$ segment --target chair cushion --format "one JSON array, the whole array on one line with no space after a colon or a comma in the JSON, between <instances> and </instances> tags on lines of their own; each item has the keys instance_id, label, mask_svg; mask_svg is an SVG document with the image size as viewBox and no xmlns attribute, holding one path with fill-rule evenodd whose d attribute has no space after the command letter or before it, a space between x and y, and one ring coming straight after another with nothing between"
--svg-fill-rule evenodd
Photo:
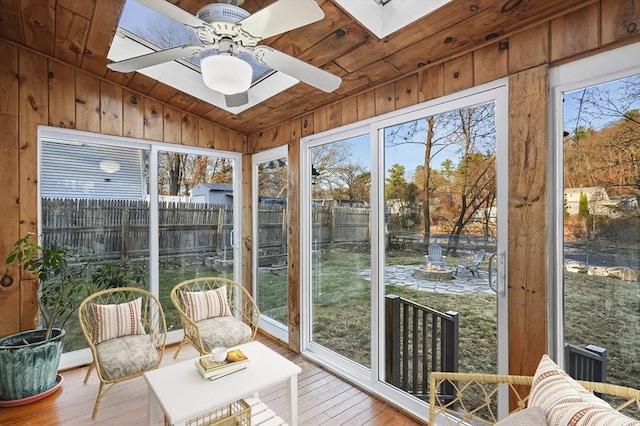
<instances>
[{"instance_id":1,"label":"chair cushion","mask_svg":"<svg viewBox=\"0 0 640 426\"><path fill-rule=\"evenodd\" d=\"M535 373L529 398L529 406L540 406L544 411L548 424L580 426L597 425L621 426L640 425L639 422L624 415L615 410L607 403L583 387L555 364L547 355L543 355Z\"/></svg>"},{"instance_id":2,"label":"chair cushion","mask_svg":"<svg viewBox=\"0 0 640 426\"><path fill-rule=\"evenodd\" d=\"M151 342L147 335L131 335L112 339L102 342L96 346L97 358L103 377L108 380L113 380L150 370L155 367L158 361L158 352Z\"/></svg>"},{"instance_id":3,"label":"chair cushion","mask_svg":"<svg viewBox=\"0 0 640 426\"><path fill-rule=\"evenodd\" d=\"M204 319L231 315L227 300L227 285L211 290L194 292L182 291L181 293L185 307L186 313L189 318L196 322Z\"/></svg>"},{"instance_id":4,"label":"chair cushion","mask_svg":"<svg viewBox=\"0 0 640 426\"><path fill-rule=\"evenodd\" d=\"M141 307L142 297L129 302L118 304L106 304L108 305L93 304L92 306L95 319L94 342L97 344L115 338L130 335L145 334L145 329L141 322Z\"/></svg>"},{"instance_id":5,"label":"chair cushion","mask_svg":"<svg viewBox=\"0 0 640 426\"><path fill-rule=\"evenodd\" d=\"M547 424L544 410L538 406L533 406L510 414L500 421L496 423L496 426L546 426Z\"/></svg>"},{"instance_id":6,"label":"chair cushion","mask_svg":"<svg viewBox=\"0 0 640 426\"><path fill-rule=\"evenodd\" d=\"M223 316L202 320L197 323L206 350L209 351L215 347L232 347L250 341L253 333L250 326L232 316Z\"/></svg>"}]
</instances>

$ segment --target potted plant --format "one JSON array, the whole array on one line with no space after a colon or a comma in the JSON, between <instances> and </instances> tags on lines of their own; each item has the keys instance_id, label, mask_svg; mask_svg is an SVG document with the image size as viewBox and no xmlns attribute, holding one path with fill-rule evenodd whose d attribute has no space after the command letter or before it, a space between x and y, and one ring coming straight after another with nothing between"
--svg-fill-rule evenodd
<instances>
[{"instance_id":1,"label":"potted plant","mask_svg":"<svg viewBox=\"0 0 640 426\"><path fill-rule=\"evenodd\" d=\"M16 401L46 393L60 381L57 374L63 347L64 327L75 312L83 299L92 293L103 288L128 284L127 270L123 266L103 265L97 268L93 275L87 279L85 272L91 261L79 267L69 265L70 251L56 246L42 247L38 244L36 234L29 233L15 242L6 259L7 265L15 262L26 271L39 278L38 306L39 316L42 328L18 333L0 338L0 401ZM6 274L2 279L2 285L11 285L13 278Z\"/></svg>"}]
</instances>

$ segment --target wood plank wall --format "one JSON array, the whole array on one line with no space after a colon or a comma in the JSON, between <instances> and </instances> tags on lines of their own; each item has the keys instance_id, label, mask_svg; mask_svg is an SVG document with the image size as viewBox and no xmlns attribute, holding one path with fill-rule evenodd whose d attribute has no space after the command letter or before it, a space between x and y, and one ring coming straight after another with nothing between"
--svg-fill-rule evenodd
<instances>
[{"instance_id":1,"label":"wood plank wall","mask_svg":"<svg viewBox=\"0 0 640 426\"><path fill-rule=\"evenodd\" d=\"M0 214L0 258L3 264L13 242L29 231L37 232L37 125L44 125L207 148L239 152L246 152L246 137L206 119L131 90L10 42L0 39L0 133L0 186L3 190L4 205ZM37 281L28 276L19 277L19 271L12 265L6 271L17 280L11 287L0 287L0 336L33 328L37 310L36 299Z\"/></svg>"},{"instance_id":2,"label":"wood plank wall","mask_svg":"<svg viewBox=\"0 0 640 426\"><path fill-rule=\"evenodd\" d=\"M548 250L546 237L552 218L547 216L547 154L552 147L547 140L547 124L548 92L547 73L550 66L637 41L640 34L640 5L637 0L603 0L595 2L588 2L565 15L555 17L546 22L527 27L473 51L440 63L431 64L399 79L249 136L248 142L249 154L285 144L289 144L289 194L299 194L299 138L332 129L452 93L503 77L509 77L510 94L509 129L510 152L509 229L508 247L510 374L533 374L541 355L547 351L547 319L543 313L547 310L547 262ZM289 219L291 238L289 261L290 322L289 327L290 347L299 349L299 250L295 244L299 242L300 217L298 209ZM289 200L297 203L297 196Z\"/></svg>"},{"instance_id":3,"label":"wood plank wall","mask_svg":"<svg viewBox=\"0 0 640 426\"><path fill-rule=\"evenodd\" d=\"M194 114L162 102L163 95L152 91L146 96L53 59L0 39L0 53L3 60L0 71L0 184L5 190L5 202L0 214L0 254L7 253L12 242L29 230L36 231L37 125L50 125L113 135L143 138L195 146L243 152L249 154L284 144L289 144L289 195L299 193L299 138L429 100L508 75L512 87L510 124L510 142L521 181L510 190L510 198L523 197L518 188L537 177L536 168L546 168L545 154L549 148L543 120L537 121L526 117L531 111L538 115L547 108L546 81L540 82L540 70L561 62L588 55L638 40L640 15L638 0L589 0L566 15L558 16L547 22L518 29L507 37L495 39L478 49L443 62L430 64L393 82L371 89L260 132L247 137ZM532 374L540 354L546 350L546 320L538 315L546 310L546 247L539 241L526 238L531 229L547 230L549 225L546 213L527 217L528 227L520 226L524 216L512 206L510 212L509 272L511 285L518 285L521 291L512 291L509 303L511 312L537 312L536 317L515 321L511 330L511 372L522 374ZM21 276L19 285L0 289L0 335L31 328L35 317L35 280ZM299 205L297 197L291 197L289 223L290 347L299 348ZM537 78L535 88L540 97L515 96L513 87L528 87L526 82ZM245 192L250 188L251 169L248 157L243 160ZM250 253L251 229L245 225L242 242L246 253ZM532 122L539 137L531 141L523 139L522 129L530 129ZM525 147L536 149L536 162L522 162ZM530 211L546 212L546 199L539 196ZM250 199L244 197L243 224L250 224ZM95 69L85 63L84 70L103 73L104 61L96 60ZM543 266L536 271L524 268L525 257ZM251 268L244 264L244 282L251 283ZM18 272L11 266L7 272L16 277ZM542 194L548 189L544 186L535 190ZM43 43L54 38L42 37ZM139 87L146 86L143 78Z\"/></svg>"}]
</instances>

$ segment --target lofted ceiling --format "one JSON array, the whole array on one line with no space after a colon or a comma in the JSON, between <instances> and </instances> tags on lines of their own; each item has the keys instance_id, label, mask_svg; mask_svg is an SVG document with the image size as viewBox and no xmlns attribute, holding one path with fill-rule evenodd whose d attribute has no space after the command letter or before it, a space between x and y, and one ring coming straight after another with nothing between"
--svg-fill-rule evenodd
<instances>
[{"instance_id":1,"label":"lofted ceiling","mask_svg":"<svg viewBox=\"0 0 640 426\"><path fill-rule=\"evenodd\" d=\"M399 78L430 64L437 63L494 41L589 2L584 0L455 0L382 39L378 38L340 6L338 0L318 0L326 19L261 42L340 76L344 81L334 93L326 93L303 83L299 83L254 107L235 115L193 97L136 72L124 74L108 70L106 57L125 0L1 0L0 5L0 37L4 38L169 104L209 119L246 135L252 134L320 107ZM183 9L195 14L202 6L215 0L169 0ZM253 13L274 2L274 0L245 0L241 7Z\"/></svg>"}]
</instances>

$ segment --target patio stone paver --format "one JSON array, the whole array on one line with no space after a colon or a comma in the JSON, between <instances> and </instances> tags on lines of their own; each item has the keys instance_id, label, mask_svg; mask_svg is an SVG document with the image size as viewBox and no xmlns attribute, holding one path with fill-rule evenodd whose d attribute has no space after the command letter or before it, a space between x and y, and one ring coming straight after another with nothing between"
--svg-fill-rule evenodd
<instances>
[{"instance_id":1,"label":"patio stone paver","mask_svg":"<svg viewBox=\"0 0 640 426\"><path fill-rule=\"evenodd\" d=\"M450 280L444 280L434 281L414 276L414 271L419 265L393 265L385 267L385 283L400 286L411 286L418 290L441 293L462 294L482 294L495 295L495 292L489 287L488 280L488 274L481 270L477 276L472 276L469 271ZM368 280L371 280L371 269L361 271L360 276Z\"/></svg>"}]
</instances>

